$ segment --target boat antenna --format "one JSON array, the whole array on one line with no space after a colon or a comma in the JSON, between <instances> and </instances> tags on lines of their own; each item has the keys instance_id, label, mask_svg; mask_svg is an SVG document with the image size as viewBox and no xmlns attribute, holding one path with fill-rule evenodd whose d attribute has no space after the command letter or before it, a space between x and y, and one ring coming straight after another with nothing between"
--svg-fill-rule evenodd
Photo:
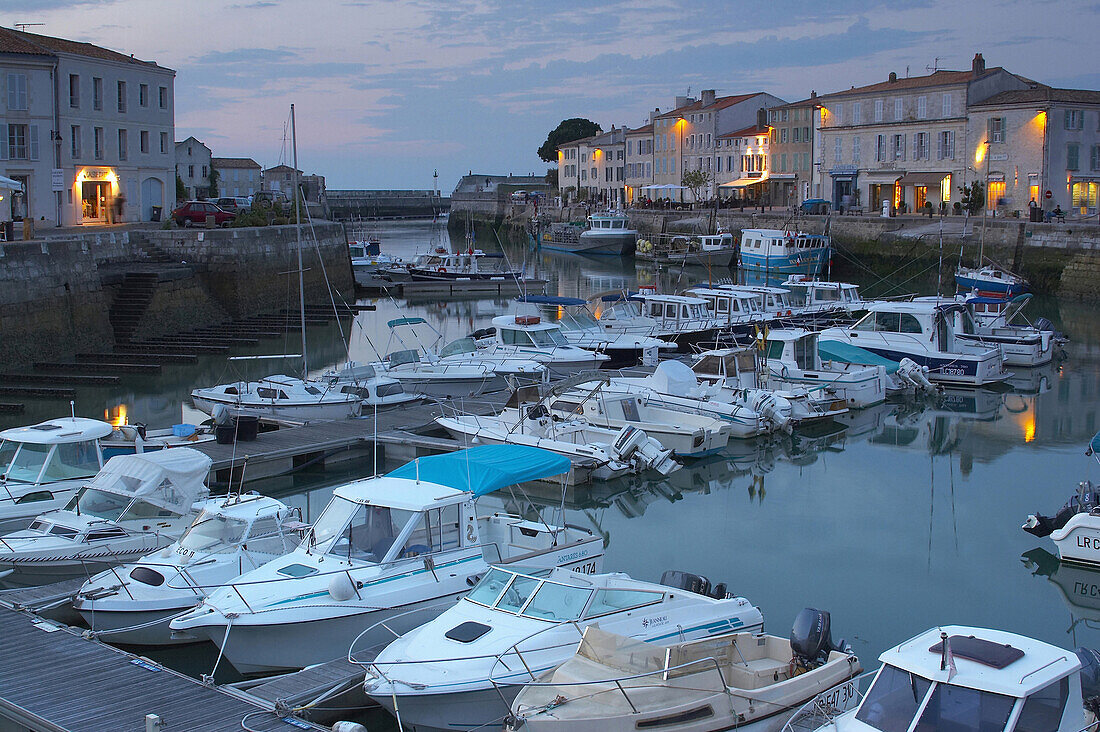
<instances>
[{"instance_id":1,"label":"boat antenna","mask_svg":"<svg viewBox=\"0 0 1100 732\"><path fill-rule=\"evenodd\" d=\"M300 310L302 350L302 379L306 379L308 375L308 357L306 349L306 329L304 283L304 276L301 235L299 176L296 143L295 110L294 104L290 104L291 139L293 167L295 224L297 245L297 257L299 280Z\"/></svg>"},{"instance_id":2,"label":"boat antenna","mask_svg":"<svg viewBox=\"0 0 1100 732\"><path fill-rule=\"evenodd\" d=\"M937 298L942 292L942 277L943 255L943 218L941 215L939 225L939 259L937 277Z\"/></svg>"},{"instance_id":3,"label":"boat antenna","mask_svg":"<svg viewBox=\"0 0 1100 732\"><path fill-rule=\"evenodd\" d=\"M70 404L71 416L74 422L75 420L75 400L70 400Z\"/></svg>"}]
</instances>

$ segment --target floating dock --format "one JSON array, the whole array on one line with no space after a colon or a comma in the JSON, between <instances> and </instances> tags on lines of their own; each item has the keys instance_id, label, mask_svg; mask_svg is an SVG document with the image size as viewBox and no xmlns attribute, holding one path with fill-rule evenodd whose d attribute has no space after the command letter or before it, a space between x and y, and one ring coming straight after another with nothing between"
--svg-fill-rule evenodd
<instances>
[{"instance_id":1,"label":"floating dock","mask_svg":"<svg viewBox=\"0 0 1100 732\"><path fill-rule=\"evenodd\" d=\"M381 284L357 285L363 292L378 292L413 300L443 295L479 297L498 295L514 295L521 292L538 293L544 292L548 284L548 280L531 278L518 280L502 278L486 280L444 280L396 282Z\"/></svg>"}]
</instances>

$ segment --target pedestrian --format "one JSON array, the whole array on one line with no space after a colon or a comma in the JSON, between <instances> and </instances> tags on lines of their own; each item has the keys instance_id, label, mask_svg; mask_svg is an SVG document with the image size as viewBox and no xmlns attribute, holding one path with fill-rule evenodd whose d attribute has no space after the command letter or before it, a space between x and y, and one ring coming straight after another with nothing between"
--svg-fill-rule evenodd
<instances>
[{"instance_id":1,"label":"pedestrian","mask_svg":"<svg viewBox=\"0 0 1100 732\"><path fill-rule=\"evenodd\" d=\"M115 209L115 219L114 223L120 223L122 222L125 203L125 197L120 193L115 199L114 203Z\"/></svg>"}]
</instances>

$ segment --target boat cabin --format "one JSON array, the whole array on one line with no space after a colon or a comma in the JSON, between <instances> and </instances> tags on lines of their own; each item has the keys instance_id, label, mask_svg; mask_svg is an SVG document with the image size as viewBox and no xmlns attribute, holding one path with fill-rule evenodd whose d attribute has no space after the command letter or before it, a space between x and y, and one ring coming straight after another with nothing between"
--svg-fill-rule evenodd
<instances>
[{"instance_id":1,"label":"boat cabin","mask_svg":"<svg viewBox=\"0 0 1100 732\"><path fill-rule=\"evenodd\" d=\"M732 233L728 232L723 232L715 234L704 235L698 236L699 250L705 252L734 248L735 242Z\"/></svg>"},{"instance_id":2,"label":"boat cabin","mask_svg":"<svg viewBox=\"0 0 1100 732\"><path fill-rule=\"evenodd\" d=\"M496 342L504 346L547 348L565 347L570 344L563 333L560 324L547 322L538 315L517 315L499 316L493 319L493 325L496 330Z\"/></svg>"},{"instance_id":3,"label":"boat cabin","mask_svg":"<svg viewBox=\"0 0 1100 732\"><path fill-rule=\"evenodd\" d=\"M790 328L792 329L775 329L768 332L765 351L767 359L794 364L798 370L805 372L822 370L821 360L818 350L818 333L802 329Z\"/></svg>"},{"instance_id":4,"label":"boat cabin","mask_svg":"<svg viewBox=\"0 0 1100 732\"><path fill-rule=\"evenodd\" d=\"M644 303L640 313L657 321L662 327L678 329L693 328L706 328L713 319L706 300L699 297L680 295L638 293L630 298Z\"/></svg>"},{"instance_id":5,"label":"boat cabin","mask_svg":"<svg viewBox=\"0 0 1100 732\"><path fill-rule=\"evenodd\" d=\"M175 549L176 553L184 557L203 555L233 553L239 549L280 556L294 549L301 537L299 531L308 526L291 517L291 513L281 501L254 493L226 498L211 499L204 504L201 513L178 541Z\"/></svg>"},{"instance_id":6,"label":"boat cabin","mask_svg":"<svg viewBox=\"0 0 1100 732\"><path fill-rule=\"evenodd\" d=\"M879 657L883 664L857 709L836 721L841 732L873 728L882 732L897 732L933 730L960 732L1075 732L1085 728L1079 656L1049 644L1007 632L971 627L947 626L927 631L887 651Z\"/></svg>"},{"instance_id":7,"label":"boat cabin","mask_svg":"<svg viewBox=\"0 0 1100 732\"><path fill-rule=\"evenodd\" d=\"M956 305L915 301L911 302L881 302L870 304L868 313L847 329L849 335L858 338L859 333L872 332L885 335L889 339L892 334L911 337L922 341L929 349L944 352L952 351L955 340L955 324L961 325L969 333L973 333L973 320L964 306Z\"/></svg>"},{"instance_id":8,"label":"boat cabin","mask_svg":"<svg viewBox=\"0 0 1100 732\"><path fill-rule=\"evenodd\" d=\"M594 213L588 216L589 231L596 233L602 232L624 234L630 232L628 217L621 212L609 211L605 212Z\"/></svg>"},{"instance_id":9,"label":"boat cabin","mask_svg":"<svg viewBox=\"0 0 1100 732\"><path fill-rule=\"evenodd\" d=\"M744 229L742 233L741 252L749 252L763 256L776 257L784 257L803 252L814 250L827 249L831 240L826 236L771 229Z\"/></svg>"},{"instance_id":10,"label":"boat cabin","mask_svg":"<svg viewBox=\"0 0 1100 732\"><path fill-rule=\"evenodd\" d=\"M763 322L765 318L758 299L754 294L732 291L725 289L698 287L687 290L687 294L704 299L710 312L717 318L721 326L739 324L749 321Z\"/></svg>"},{"instance_id":11,"label":"boat cabin","mask_svg":"<svg viewBox=\"0 0 1100 732\"><path fill-rule=\"evenodd\" d=\"M782 314L791 315L794 309L799 307L792 299L790 290L783 287L721 284L715 287L724 291L745 295L756 299L761 312L772 314Z\"/></svg>"},{"instance_id":12,"label":"boat cabin","mask_svg":"<svg viewBox=\"0 0 1100 732\"><path fill-rule=\"evenodd\" d=\"M840 282L830 282L796 276L792 276L783 284L791 291L791 302L803 307L817 305L839 305L850 309L854 306L860 306L864 302L859 294L857 285Z\"/></svg>"},{"instance_id":13,"label":"boat cabin","mask_svg":"<svg viewBox=\"0 0 1100 732\"><path fill-rule=\"evenodd\" d=\"M20 502L53 499L49 490L33 491L33 487L64 481L94 477L103 464L100 440L112 434L113 428L108 422L76 417L51 420L34 425L8 429L0 432L0 482L7 485L8 492L21 492Z\"/></svg>"},{"instance_id":14,"label":"boat cabin","mask_svg":"<svg viewBox=\"0 0 1100 732\"><path fill-rule=\"evenodd\" d=\"M692 365L692 370L701 381L715 382L728 378L735 380L744 375L755 375L757 368L757 349L752 347L737 349L720 349L703 352Z\"/></svg>"}]
</instances>

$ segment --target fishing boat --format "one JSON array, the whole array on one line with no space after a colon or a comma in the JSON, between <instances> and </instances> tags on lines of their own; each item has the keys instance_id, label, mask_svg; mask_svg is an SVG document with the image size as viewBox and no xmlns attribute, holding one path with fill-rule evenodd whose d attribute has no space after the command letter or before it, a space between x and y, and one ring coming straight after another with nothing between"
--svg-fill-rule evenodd
<instances>
[{"instance_id":1,"label":"fishing boat","mask_svg":"<svg viewBox=\"0 0 1100 732\"><path fill-rule=\"evenodd\" d=\"M522 685L570 658L588 626L651 643L694 640L732 631L761 630L764 616L746 598L729 596L725 583L712 587L704 577L680 572L666 572L660 584L635 580L622 573L585 575L560 569L538 571L534 568L497 566L487 572L469 594L435 619L392 641L368 665L364 684L367 694L394 714L407 729L475 730L499 724Z\"/></svg>"},{"instance_id":2,"label":"fishing boat","mask_svg":"<svg viewBox=\"0 0 1100 732\"><path fill-rule=\"evenodd\" d=\"M887 396L888 378L886 368L881 365L866 366L840 361L824 361L819 353L817 333L803 329L774 329L766 331L764 356L769 375L769 384L783 388L803 388L819 391L830 397L843 400L849 408L862 409L884 402Z\"/></svg>"},{"instance_id":3,"label":"fishing boat","mask_svg":"<svg viewBox=\"0 0 1100 732\"><path fill-rule=\"evenodd\" d=\"M419 256L407 266L408 275L414 281L498 280L509 280L516 281L523 278L523 272L506 268L503 254L486 254L483 250L470 248L462 252L434 252Z\"/></svg>"},{"instance_id":4,"label":"fishing boat","mask_svg":"<svg viewBox=\"0 0 1100 732\"><path fill-rule=\"evenodd\" d=\"M852 326L827 328L821 332L821 339L845 342L898 362L906 358L928 369L928 378L936 382L980 386L1005 380L1010 375L1004 368L1004 356L1000 346L990 346L959 339L954 315L960 311L969 317L965 307L961 304L917 300L912 302L882 301L868 304L868 313Z\"/></svg>"},{"instance_id":5,"label":"fishing boat","mask_svg":"<svg viewBox=\"0 0 1100 732\"><path fill-rule=\"evenodd\" d=\"M638 260L673 266L698 266L722 270L730 268L736 256L737 248L733 235L727 231L714 234L698 235L655 235L649 238L639 238L635 255Z\"/></svg>"},{"instance_id":6,"label":"fishing boat","mask_svg":"<svg viewBox=\"0 0 1100 732\"><path fill-rule=\"evenodd\" d=\"M797 274L817 276L831 255L831 242L829 236L774 229L743 229L740 249L740 264L743 269L775 274Z\"/></svg>"},{"instance_id":7,"label":"fishing boat","mask_svg":"<svg viewBox=\"0 0 1100 732\"><path fill-rule=\"evenodd\" d=\"M591 255L629 256L634 254L636 246L637 232L630 227L628 217L623 213L618 211L595 212L587 217L587 228L582 228L572 223L554 223L536 233L535 239L541 248L572 253Z\"/></svg>"},{"instance_id":8,"label":"fishing boat","mask_svg":"<svg viewBox=\"0 0 1100 732\"><path fill-rule=\"evenodd\" d=\"M300 515L276 499L249 493L212 498L203 503L200 513L179 540L134 562L109 569L89 579L74 597L73 606L97 636L110 642L137 645L167 645L181 642L170 638L169 620L198 604L212 591L237 577L293 550L308 526L300 522Z\"/></svg>"},{"instance_id":9,"label":"fishing boat","mask_svg":"<svg viewBox=\"0 0 1100 732\"><path fill-rule=\"evenodd\" d=\"M1028 291L1029 286L1027 280L998 266L990 264L981 267L971 268L960 266L956 269L955 276L957 291L963 294L976 294L980 296L1010 298Z\"/></svg>"},{"instance_id":10,"label":"fishing boat","mask_svg":"<svg viewBox=\"0 0 1100 732\"><path fill-rule=\"evenodd\" d=\"M699 343L713 343L720 333L719 320L713 317L706 308L706 302L700 298L677 295L658 295L653 288L639 288L638 293L622 292L608 292L594 295L589 299L601 328L608 332L620 333L625 335L654 337L675 344L679 352L688 353Z\"/></svg>"},{"instance_id":11,"label":"fishing boat","mask_svg":"<svg viewBox=\"0 0 1100 732\"><path fill-rule=\"evenodd\" d=\"M1036 537L1050 537L1062 561L1100 566L1100 497L1091 481L1085 480L1078 484L1076 491L1057 513L1050 517L1037 513L1029 515L1022 528ZM1100 462L1100 433L1096 433L1085 453Z\"/></svg>"},{"instance_id":12,"label":"fishing boat","mask_svg":"<svg viewBox=\"0 0 1100 732\"><path fill-rule=\"evenodd\" d=\"M761 328L771 323L774 318L764 312L759 298L753 293L709 286L701 286L688 289L685 293L705 300L710 313L714 315L720 329L717 338L720 343L727 345L745 344L755 339L755 333Z\"/></svg>"},{"instance_id":13,"label":"fishing boat","mask_svg":"<svg viewBox=\"0 0 1100 732\"><path fill-rule=\"evenodd\" d=\"M655 644L609 632L597 626L588 626L574 656L552 671L527 684L516 697L504 725L506 732L554 730L569 732L597 729L607 732L629 732L648 728L700 732L736 729L751 732L778 732L796 710L815 699L825 704L831 696L855 698L855 679L863 671L858 659L844 643L832 644L829 613L806 607L797 617L789 638L740 631L701 639Z\"/></svg>"},{"instance_id":14,"label":"fishing boat","mask_svg":"<svg viewBox=\"0 0 1100 732\"><path fill-rule=\"evenodd\" d=\"M239 672L249 674L299 668L345 656L354 638L374 622L400 633L408 630L408 610L425 611L462 596L494 564L522 561L538 566L560 566L594 573L600 568L604 551L601 537L588 531L500 513L477 516L475 499L517 483L563 475L571 469L568 458L535 448L515 445L484 445L447 454L417 458L389 474L340 485L302 543L293 552L243 575L211 593L197 608L170 621L174 636L212 640ZM416 616L421 623L433 615Z\"/></svg>"},{"instance_id":15,"label":"fishing boat","mask_svg":"<svg viewBox=\"0 0 1100 732\"><path fill-rule=\"evenodd\" d=\"M579 371L599 368L610 361L610 356L587 350L571 343L557 323L546 322L538 315L515 314L495 317L492 321L492 328L483 331L484 336L475 340L477 347L489 356L529 360L544 365L552 377L563 378Z\"/></svg>"},{"instance_id":16,"label":"fishing boat","mask_svg":"<svg viewBox=\"0 0 1100 732\"><path fill-rule=\"evenodd\" d=\"M101 469L104 460L100 441L112 434L113 426L100 420L73 417L50 420L29 426L11 428L0 432L0 530L7 532L23 528L40 513L63 507L81 486Z\"/></svg>"},{"instance_id":17,"label":"fishing boat","mask_svg":"<svg viewBox=\"0 0 1100 732\"><path fill-rule=\"evenodd\" d=\"M191 393L192 402L196 409L211 415L220 407L231 414L300 422L341 420L360 416L364 394L353 384L334 384L302 379L286 375L272 375L256 381L239 381L210 387L194 389Z\"/></svg>"},{"instance_id":18,"label":"fishing boat","mask_svg":"<svg viewBox=\"0 0 1100 732\"><path fill-rule=\"evenodd\" d=\"M27 529L0 537L0 578L7 584L25 586L55 582L99 571L140 557L175 541L193 521L197 512L194 504L208 495L204 482L212 463L209 457L193 449L183 447L131 455L121 455L111 458L93 478L86 481L64 508L43 513L35 518Z\"/></svg>"},{"instance_id":19,"label":"fishing boat","mask_svg":"<svg viewBox=\"0 0 1100 732\"><path fill-rule=\"evenodd\" d=\"M802 308L817 307L830 315L835 315L837 310L847 316L854 316L865 308L866 302L859 293L859 286L851 283L828 281L803 275L790 275L781 285L790 291L792 302Z\"/></svg>"},{"instance_id":20,"label":"fishing boat","mask_svg":"<svg viewBox=\"0 0 1100 732\"><path fill-rule=\"evenodd\" d=\"M349 253L354 281L357 287L366 288L377 288L391 284L384 275L386 269L403 264L400 259L381 253L381 243L378 238L373 236L364 241L349 241Z\"/></svg>"},{"instance_id":21,"label":"fishing boat","mask_svg":"<svg viewBox=\"0 0 1100 732\"><path fill-rule=\"evenodd\" d=\"M953 625L931 628L880 654L882 665L856 708L845 711L822 704L807 703L784 727L784 732L863 732L870 729L891 732L902 730L951 730L955 732L1023 732L1040 729L1055 732L1079 732L1095 725L1095 715L1086 708L1084 698L1092 699L1098 692L1099 653L1082 647L1073 652L1015 633L978 627Z\"/></svg>"},{"instance_id":22,"label":"fishing boat","mask_svg":"<svg viewBox=\"0 0 1100 732\"><path fill-rule=\"evenodd\" d=\"M537 295L525 295L517 298L518 303L535 307L534 313L548 323L557 323L569 342L584 349L607 355L609 359L600 366L606 369L619 369L644 363L655 364L661 352L667 353L676 351L676 345L665 340L639 334L628 334L601 327L588 308L588 302L578 298Z\"/></svg>"}]
</instances>

